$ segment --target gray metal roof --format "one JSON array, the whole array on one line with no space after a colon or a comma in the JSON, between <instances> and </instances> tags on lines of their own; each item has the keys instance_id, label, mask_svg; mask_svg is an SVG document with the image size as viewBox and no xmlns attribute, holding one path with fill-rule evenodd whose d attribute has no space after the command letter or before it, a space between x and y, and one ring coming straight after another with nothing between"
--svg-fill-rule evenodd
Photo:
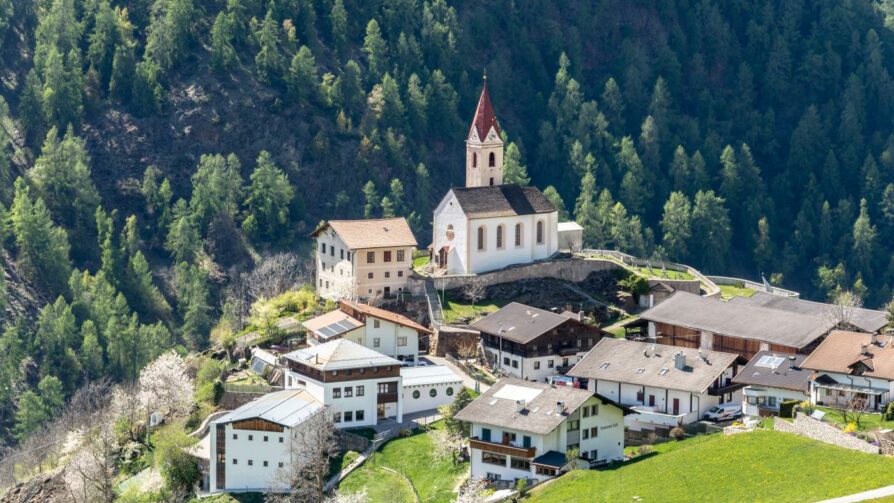
<instances>
[{"instance_id":1,"label":"gray metal roof","mask_svg":"<svg viewBox=\"0 0 894 503\"><path fill-rule=\"evenodd\" d=\"M266 420L290 428L296 426L315 413L323 409L323 404L316 400L305 390L287 390L270 393L262 396L216 419L214 423L228 423L258 418Z\"/></svg>"},{"instance_id":2,"label":"gray metal roof","mask_svg":"<svg viewBox=\"0 0 894 503\"><path fill-rule=\"evenodd\" d=\"M436 365L432 366L402 367L400 371L403 387L453 383L462 384L462 378L445 365Z\"/></svg>"},{"instance_id":3,"label":"gray metal roof","mask_svg":"<svg viewBox=\"0 0 894 503\"><path fill-rule=\"evenodd\" d=\"M804 314L828 319L832 306L828 304L800 299L774 295L763 292L758 292L750 297L736 297L729 301L742 305L747 304L760 306L788 312ZM886 312L862 308L853 309L851 316L850 323L860 330L872 333L879 331L887 325Z\"/></svg>"},{"instance_id":4,"label":"gray metal roof","mask_svg":"<svg viewBox=\"0 0 894 503\"><path fill-rule=\"evenodd\" d=\"M678 390L695 393L703 393L739 356L735 354L687 348L610 338L602 338L566 375L571 377L596 379ZM682 370L675 368L675 356L682 352L686 358L686 368Z\"/></svg>"},{"instance_id":5,"label":"gray metal roof","mask_svg":"<svg viewBox=\"0 0 894 503\"><path fill-rule=\"evenodd\" d=\"M540 309L514 302L470 325L470 328L489 334L496 335L515 342L526 344L541 335L570 320L571 318Z\"/></svg>"},{"instance_id":6,"label":"gray metal roof","mask_svg":"<svg viewBox=\"0 0 894 503\"><path fill-rule=\"evenodd\" d=\"M734 383L769 387L799 391L807 391L813 371L804 369L800 366L808 356L768 351L760 351L755 355L733 380Z\"/></svg>"},{"instance_id":7,"label":"gray metal roof","mask_svg":"<svg viewBox=\"0 0 894 503\"><path fill-rule=\"evenodd\" d=\"M641 319L710 332L721 335L755 340L797 348L805 347L832 329L832 321L827 317L768 307L759 304L741 301L735 302L727 302L682 291L678 291L665 300L643 313Z\"/></svg>"},{"instance_id":8,"label":"gray metal roof","mask_svg":"<svg viewBox=\"0 0 894 503\"><path fill-rule=\"evenodd\" d=\"M346 339L338 339L323 344L298 350L288 353L284 357L303 364L325 371L395 365L400 365L400 361Z\"/></svg>"},{"instance_id":9,"label":"gray metal roof","mask_svg":"<svg viewBox=\"0 0 894 503\"><path fill-rule=\"evenodd\" d=\"M502 378L486 392L478 397L454 417L459 420L507 428L544 435L550 433L594 394L584 389L563 386L553 387L547 384L520 380L511 378ZM517 411L517 400L525 400L525 408L521 411ZM557 402L564 402L564 413L557 412Z\"/></svg>"},{"instance_id":10,"label":"gray metal roof","mask_svg":"<svg viewBox=\"0 0 894 503\"><path fill-rule=\"evenodd\" d=\"M464 214L469 218L487 218L548 213L557 211L554 205L535 187L522 187L516 184L504 184L504 185L473 187L459 187L451 189L457 200Z\"/></svg>"}]
</instances>

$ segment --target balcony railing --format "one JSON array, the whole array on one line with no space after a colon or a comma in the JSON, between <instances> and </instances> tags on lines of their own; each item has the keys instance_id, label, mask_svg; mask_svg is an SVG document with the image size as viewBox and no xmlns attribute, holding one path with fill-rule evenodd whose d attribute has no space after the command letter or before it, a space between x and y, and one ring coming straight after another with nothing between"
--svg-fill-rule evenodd
<instances>
[{"instance_id":1,"label":"balcony railing","mask_svg":"<svg viewBox=\"0 0 894 503\"><path fill-rule=\"evenodd\" d=\"M397 392L393 393L377 393L377 404L392 403L398 401Z\"/></svg>"},{"instance_id":2,"label":"balcony railing","mask_svg":"<svg viewBox=\"0 0 894 503\"><path fill-rule=\"evenodd\" d=\"M534 458L536 454L536 448L532 447L518 447L507 444L498 443L481 440L477 438L470 438L470 447L473 449L477 449L500 454L523 458Z\"/></svg>"}]
</instances>

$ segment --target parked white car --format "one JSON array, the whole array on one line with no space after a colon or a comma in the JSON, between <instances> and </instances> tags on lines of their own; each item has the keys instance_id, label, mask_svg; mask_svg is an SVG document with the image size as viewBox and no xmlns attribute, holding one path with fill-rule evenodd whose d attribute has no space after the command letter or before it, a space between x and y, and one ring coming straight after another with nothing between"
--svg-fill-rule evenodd
<instances>
[{"instance_id":1,"label":"parked white car","mask_svg":"<svg viewBox=\"0 0 894 503\"><path fill-rule=\"evenodd\" d=\"M704 415L704 419L715 422L733 420L742 416L742 408L740 403L736 403L730 402L731 403L718 404L708 410Z\"/></svg>"}]
</instances>

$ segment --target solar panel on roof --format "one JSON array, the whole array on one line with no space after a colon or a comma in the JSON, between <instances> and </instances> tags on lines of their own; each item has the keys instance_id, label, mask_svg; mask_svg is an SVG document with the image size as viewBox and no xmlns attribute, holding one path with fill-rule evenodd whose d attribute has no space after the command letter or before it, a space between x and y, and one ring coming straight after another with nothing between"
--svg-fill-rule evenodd
<instances>
[{"instance_id":1,"label":"solar panel on roof","mask_svg":"<svg viewBox=\"0 0 894 503\"><path fill-rule=\"evenodd\" d=\"M257 358L253 358L251 366L251 370L257 374L262 375L267 366L266 362L263 361Z\"/></svg>"}]
</instances>

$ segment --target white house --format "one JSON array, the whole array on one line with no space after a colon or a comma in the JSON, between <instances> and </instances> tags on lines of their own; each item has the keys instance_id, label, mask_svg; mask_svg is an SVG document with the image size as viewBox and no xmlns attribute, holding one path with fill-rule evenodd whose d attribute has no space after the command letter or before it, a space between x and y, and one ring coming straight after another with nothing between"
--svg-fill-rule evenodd
<instances>
[{"instance_id":1,"label":"white house","mask_svg":"<svg viewBox=\"0 0 894 503\"><path fill-rule=\"evenodd\" d=\"M778 414L780 403L790 400L804 401L809 398L809 383L814 372L801 367L807 356L769 351L761 351L743 368L733 380L734 384L742 384L746 386L743 390L743 413L752 416L765 416Z\"/></svg>"},{"instance_id":2,"label":"white house","mask_svg":"<svg viewBox=\"0 0 894 503\"><path fill-rule=\"evenodd\" d=\"M305 420L315 414L326 413L322 403L305 390L295 389L270 393L254 400L210 422L210 440L209 491L214 492L239 491L275 491L288 489L287 474L293 453L292 442Z\"/></svg>"},{"instance_id":3,"label":"white house","mask_svg":"<svg viewBox=\"0 0 894 503\"><path fill-rule=\"evenodd\" d=\"M589 390L630 407L638 414L625 417L625 424L633 431L680 426L698 421L709 408L720 403L741 401L741 384L731 383L736 373L739 356L735 354L608 338L604 338L576 365L566 375L576 379Z\"/></svg>"},{"instance_id":4,"label":"white house","mask_svg":"<svg viewBox=\"0 0 894 503\"><path fill-rule=\"evenodd\" d=\"M446 274L470 274L486 272L550 257L559 250L558 227L558 211L539 189L503 183L503 143L490 98L484 85L466 143L466 186L451 189L434 210L433 237L430 251L432 262Z\"/></svg>"},{"instance_id":5,"label":"white house","mask_svg":"<svg viewBox=\"0 0 894 503\"><path fill-rule=\"evenodd\" d=\"M412 259L417 243L408 224L404 218L360 220L331 220L323 223L310 235L316 239L316 292L326 299L338 300L343 298L372 300L391 297L400 293L406 288L408 278L412 270Z\"/></svg>"},{"instance_id":6,"label":"white house","mask_svg":"<svg viewBox=\"0 0 894 503\"><path fill-rule=\"evenodd\" d=\"M548 377L562 374L578 362L604 335L599 328L581 322L578 315L571 313L558 314L522 304L513 302L475 322L469 327L480 332L482 346L493 367L510 376L525 380L545 382Z\"/></svg>"},{"instance_id":7,"label":"white house","mask_svg":"<svg viewBox=\"0 0 894 503\"><path fill-rule=\"evenodd\" d=\"M404 415L427 410L432 410L438 407L452 403L456 395L463 387L463 379L446 366L438 365L434 366L404 367L400 370L402 381L401 395Z\"/></svg>"},{"instance_id":8,"label":"white house","mask_svg":"<svg viewBox=\"0 0 894 503\"><path fill-rule=\"evenodd\" d=\"M864 408L873 411L881 411L894 395L894 336L842 331L833 331L804 361L801 366L816 373L810 384L810 399L813 404L833 407Z\"/></svg>"},{"instance_id":9,"label":"white house","mask_svg":"<svg viewBox=\"0 0 894 503\"><path fill-rule=\"evenodd\" d=\"M282 357L286 366L285 379L287 389L304 389L312 397L331 409L337 427L346 428L376 425L381 418L395 418L398 422L402 421L400 361L347 339L342 338L336 340L288 353Z\"/></svg>"},{"instance_id":10,"label":"white house","mask_svg":"<svg viewBox=\"0 0 894 503\"><path fill-rule=\"evenodd\" d=\"M471 423L471 475L472 479L506 480L527 479L542 480L558 475L569 464L565 454L571 449L579 449L581 458L594 465L624 459L624 416L629 410L588 390L503 378L458 413L455 418Z\"/></svg>"},{"instance_id":11,"label":"white house","mask_svg":"<svg viewBox=\"0 0 894 503\"><path fill-rule=\"evenodd\" d=\"M431 331L408 317L369 305L347 300L341 300L338 309L306 321L302 324L308 331L307 341L312 346L343 338L351 340L366 347L401 361L416 363L420 345L420 339L430 335Z\"/></svg>"}]
</instances>

